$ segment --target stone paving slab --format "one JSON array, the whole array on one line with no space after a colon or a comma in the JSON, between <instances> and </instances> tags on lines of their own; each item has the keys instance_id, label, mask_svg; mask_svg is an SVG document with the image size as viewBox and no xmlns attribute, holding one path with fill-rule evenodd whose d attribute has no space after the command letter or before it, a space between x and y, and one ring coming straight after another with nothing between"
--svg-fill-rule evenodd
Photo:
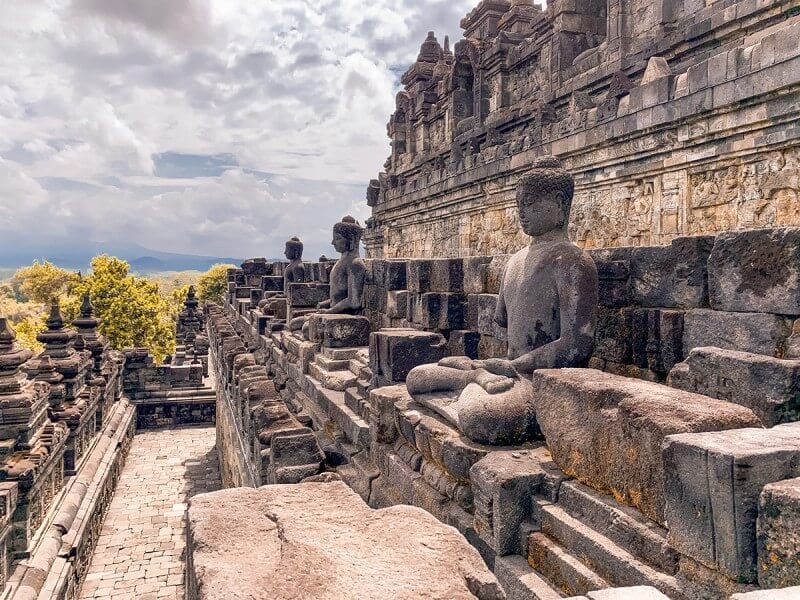
<instances>
[{"instance_id":1,"label":"stone paving slab","mask_svg":"<svg viewBox=\"0 0 800 600\"><path fill-rule=\"evenodd\" d=\"M84 600L99 598L114 600L183 600L185 593L184 583L185 519L188 498L197 494L219 490L221 486L215 441L216 437L214 427L206 427L142 432L136 435L103 527L79 599Z\"/></svg>"}]
</instances>

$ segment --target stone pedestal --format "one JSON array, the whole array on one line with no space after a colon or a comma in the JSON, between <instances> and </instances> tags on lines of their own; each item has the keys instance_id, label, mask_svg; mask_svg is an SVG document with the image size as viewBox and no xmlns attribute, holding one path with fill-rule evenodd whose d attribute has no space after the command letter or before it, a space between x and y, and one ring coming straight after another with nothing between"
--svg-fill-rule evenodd
<instances>
[{"instance_id":1,"label":"stone pedestal","mask_svg":"<svg viewBox=\"0 0 800 600\"><path fill-rule=\"evenodd\" d=\"M364 347L369 345L370 321L365 317L353 315L323 314L312 314L309 319L309 340L328 348L345 348Z\"/></svg>"}]
</instances>

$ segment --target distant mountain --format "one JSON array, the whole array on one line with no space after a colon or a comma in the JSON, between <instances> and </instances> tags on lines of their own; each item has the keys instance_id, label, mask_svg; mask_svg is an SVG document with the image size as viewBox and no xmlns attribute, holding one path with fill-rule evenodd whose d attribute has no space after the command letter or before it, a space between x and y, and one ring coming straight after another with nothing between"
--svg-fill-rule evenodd
<instances>
[{"instance_id":1,"label":"distant mountain","mask_svg":"<svg viewBox=\"0 0 800 600\"><path fill-rule=\"evenodd\" d=\"M119 257L129 262L133 271L143 274L166 271L177 271L192 270L205 271L215 264L223 263L238 265L244 260L240 258L182 254L156 251L136 244L120 242L96 242L85 240L67 239L69 240L50 240L45 244L31 244L19 239L19 243L0 244L0 268L16 268L30 264L35 260L47 260L63 268L78 270L88 270L91 259L95 256L105 254Z\"/></svg>"}]
</instances>

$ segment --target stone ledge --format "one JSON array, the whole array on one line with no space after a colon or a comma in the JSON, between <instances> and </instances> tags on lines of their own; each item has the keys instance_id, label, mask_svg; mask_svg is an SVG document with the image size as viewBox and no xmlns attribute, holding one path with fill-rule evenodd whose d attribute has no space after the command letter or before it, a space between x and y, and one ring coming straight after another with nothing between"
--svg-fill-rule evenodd
<instances>
[{"instance_id":1,"label":"stone ledge","mask_svg":"<svg viewBox=\"0 0 800 600\"><path fill-rule=\"evenodd\" d=\"M190 500L187 522L187 597L206 600L266 597L278 600L352 598L382 600L386 599L503 600L506 595L477 552L456 530L441 523L420 508L401 506L378 510L370 509L357 494L341 482L267 486L257 489L233 489L196 496Z\"/></svg>"}]
</instances>

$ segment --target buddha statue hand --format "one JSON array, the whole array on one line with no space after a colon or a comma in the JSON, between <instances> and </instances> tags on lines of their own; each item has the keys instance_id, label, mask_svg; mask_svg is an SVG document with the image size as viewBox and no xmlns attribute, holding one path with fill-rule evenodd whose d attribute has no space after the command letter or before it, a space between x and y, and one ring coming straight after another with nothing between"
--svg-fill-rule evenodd
<instances>
[{"instance_id":1,"label":"buddha statue hand","mask_svg":"<svg viewBox=\"0 0 800 600\"><path fill-rule=\"evenodd\" d=\"M473 361L473 368L482 368L493 374L513 379L519 379L520 375L513 365L513 362L506 359L494 358L480 361Z\"/></svg>"}]
</instances>

